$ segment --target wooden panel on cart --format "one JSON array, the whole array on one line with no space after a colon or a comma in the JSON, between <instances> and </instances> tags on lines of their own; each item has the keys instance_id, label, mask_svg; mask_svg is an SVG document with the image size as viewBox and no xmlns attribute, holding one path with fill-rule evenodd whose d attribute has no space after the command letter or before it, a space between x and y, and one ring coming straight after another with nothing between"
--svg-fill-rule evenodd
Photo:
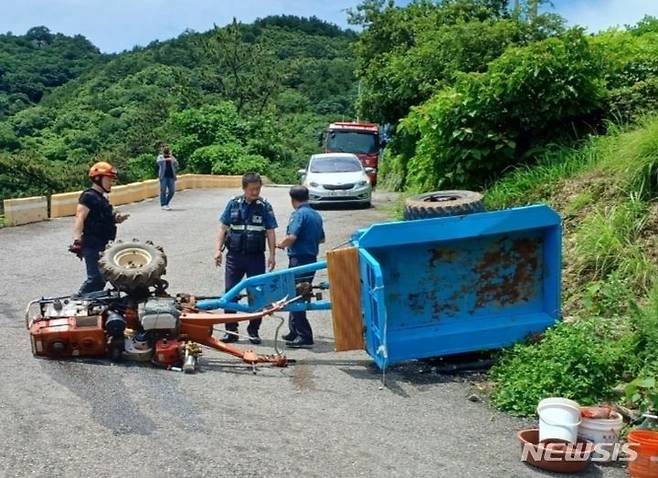
<instances>
[{"instance_id":1,"label":"wooden panel on cart","mask_svg":"<svg viewBox=\"0 0 658 478\"><path fill-rule=\"evenodd\" d=\"M335 340L335 351L360 350L364 349L364 340L360 291L361 293L358 249L353 247L327 252L327 266L329 279L332 308L332 318Z\"/></svg>"}]
</instances>

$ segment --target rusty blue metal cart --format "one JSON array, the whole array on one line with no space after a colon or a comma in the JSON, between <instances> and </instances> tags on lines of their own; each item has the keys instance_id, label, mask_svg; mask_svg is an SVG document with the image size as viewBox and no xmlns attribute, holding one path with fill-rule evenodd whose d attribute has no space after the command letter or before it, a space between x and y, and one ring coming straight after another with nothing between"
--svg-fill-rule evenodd
<instances>
[{"instance_id":1,"label":"rusty blue metal cart","mask_svg":"<svg viewBox=\"0 0 658 478\"><path fill-rule=\"evenodd\" d=\"M361 289L361 317L365 338L365 349L381 369L409 360L506 347L532 334L543 331L560 319L561 221L559 215L547 206L540 205L505 210L431 219L376 224L355 232L351 239L352 245L358 248ZM219 298L198 301L199 309L223 309L251 312L285 297L294 297L297 293L295 278L301 274L326 268L327 261L248 278ZM329 299L295 301L286 310L326 310L332 308ZM241 296L246 296L247 302L234 302ZM319 284L320 289L330 288L331 284Z\"/></svg>"}]
</instances>

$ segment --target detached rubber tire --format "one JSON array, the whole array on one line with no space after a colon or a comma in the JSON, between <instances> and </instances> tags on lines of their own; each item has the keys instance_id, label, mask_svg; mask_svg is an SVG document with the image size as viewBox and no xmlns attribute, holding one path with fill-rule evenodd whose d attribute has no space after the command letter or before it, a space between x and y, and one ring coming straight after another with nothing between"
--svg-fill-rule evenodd
<instances>
[{"instance_id":1,"label":"detached rubber tire","mask_svg":"<svg viewBox=\"0 0 658 478\"><path fill-rule=\"evenodd\" d=\"M167 259L162 247L154 245L151 241L141 242L134 238L133 241L125 243L119 240L109 244L102 253L99 262L99 268L105 279L119 290L130 291L154 286L166 272Z\"/></svg>"},{"instance_id":2,"label":"detached rubber tire","mask_svg":"<svg viewBox=\"0 0 658 478\"><path fill-rule=\"evenodd\" d=\"M436 191L415 196L406 200L404 214L404 220L414 220L467 214L484 211L483 196L479 193L471 191L459 190L450 190L448 191Z\"/></svg>"}]
</instances>

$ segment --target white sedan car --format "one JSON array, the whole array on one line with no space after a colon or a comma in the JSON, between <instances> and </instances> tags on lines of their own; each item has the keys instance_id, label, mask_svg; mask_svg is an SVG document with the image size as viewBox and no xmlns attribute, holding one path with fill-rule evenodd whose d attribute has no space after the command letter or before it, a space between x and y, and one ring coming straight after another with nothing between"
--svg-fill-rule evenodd
<instances>
[{"instance_id":1,"label":"white sedan car","mask_svg":"<svg viewBox=\"0 0 658 478\"><path fill-rule=\"evenodd\" d=\"M309 202L313 205L341 203L345 204L352 203L365 207L369 207L371 203L372 187L367 173L372 172L372 168L364 168L357 156L350 153L328 153L312 155L306 169L300 169L299 172L302 177L302 184L309 189Z\"/></svg>"}]
</instances>

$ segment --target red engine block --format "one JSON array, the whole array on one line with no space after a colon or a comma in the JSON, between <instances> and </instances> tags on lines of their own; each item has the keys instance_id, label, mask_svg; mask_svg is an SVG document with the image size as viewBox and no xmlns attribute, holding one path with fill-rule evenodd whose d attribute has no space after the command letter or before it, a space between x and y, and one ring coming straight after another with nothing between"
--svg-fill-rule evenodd
<instances>
[{"instance_id":1,"label":"red engine block","mask_svg":"<svg viewBox=\"0 0 658 478\"><path fill-rule=\"evenodd\" d=\"M156 362L164 366L174 366L181 363L182 359L182 351L184 346L184 342L176 339L165 339L156 340L155 347L155 351L153 359Z\"/></svg>"},{"instance_id":2,"label":"red engine block","mask_svg":"<svg viewBox=\"0 0 658 478\"><path fill-rule=\"evenodd\" d=\"M83 317L76 317L49 319L36 321L31 325L30 331L33 355L55 358L85 356L98 356L106 354L106 339L101 316L87 316Z\"/></svg>"}]
</instances>

